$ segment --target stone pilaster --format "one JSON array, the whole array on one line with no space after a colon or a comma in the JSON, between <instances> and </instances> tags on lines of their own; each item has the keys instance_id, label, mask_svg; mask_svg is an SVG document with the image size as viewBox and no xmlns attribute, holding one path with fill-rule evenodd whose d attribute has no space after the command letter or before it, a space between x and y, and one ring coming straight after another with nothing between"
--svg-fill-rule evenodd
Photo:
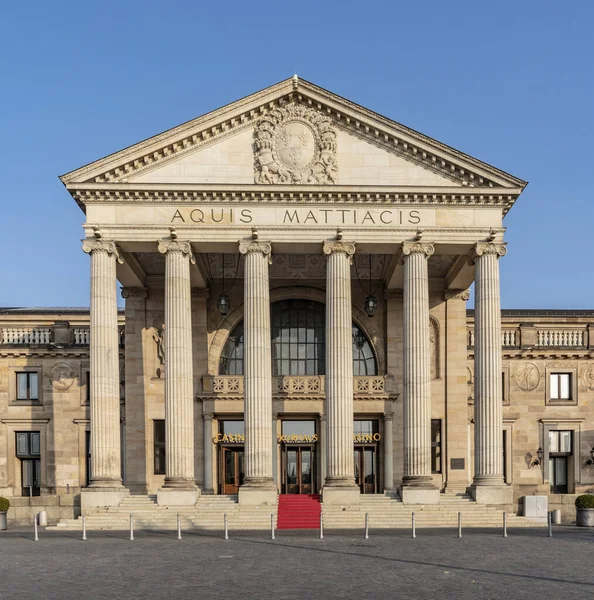
<instances>
[{"instance_id":1,"label":"stone pilaster","mask_svg":"<svg viewBox=\"0 0 594 600\"><path fill-rule=\"evenodd\" d=\"M475 470L473 484L474 493L477 501L499 504L511 502L511 497L503 479L503 446L502 435L503 423L501 326L499 260L506 252L506 246L501 243L484 242L476 244L474 251L475 275L475 345L474 350L475 406L475 439L474 446Z\"/></svg>"},{"instance_id":2,"label":"stone pilaster","mask_svg":"<svg viewBox=\"0 0 594 600\"><path fill-rule=\"evenodd\" d=\"M273 480L278 490L280 488L278 474L278 413L272 413L272 438L271 442L272 454L272 464Z\"/></svg>"},{"instance_id":3,"label":"stone pilaster","mask_svg":"<svg viewBox=\"0 0 594 600\"><path fill-rule=\"evenodd\" d=\"M359 489L354 480L353 407L352 311L351 304L351 275L350 268L355 249L354 242L332 241L324 244L323 251L327 258L326 307L326 403L327 425L327 470L323 492L324 503L355 503L359 501Z\"/></svg>"},{"instance_id":4,"label":"stone pilaster","mask_svg":"<svg viewBox=\"0 0 594 600\"><path fill-rule=\"evenodd\" d=\"M428 265L428 258L435 252L432 244L416 242L404 242L402 250L404 259L404 291L403 295L404 333L403 359L404 364L403 383L404 425L404 452L405 458L402 497L405 503L439 503L439 491L432 481L431 470L431 443L430 430L431 420L430 355Z\"/></svg>"},{"instance_id":5,"label":"stone pilaster","mask_svg":"<svg viewBox=\"0 0 594 600\"><path fill-rule=\"evenodd\" d=\"M203 428L204 460L204 475L203 494L214 494L213 479L213 440L212 429L213 413L203 413Z\"/></svg>"},{"instance_id":6,"label":"stone pilaster","mask_svg":"<svg viewBox=\"0 0 594 600\"><path fill-rule=\"evenodd\" d=\"M320 451L320 481L318 484L318 489L325 482L327 471L327 420L325 414L320 414L320 424L319 441L318 443Z\"/></svg>"},{"instance_id":7,"label":"stone pilaster","mask_svg":"<svg viewBox=\"0 0 594 600\"><path fill-rule=\"evenodd\" d=\"M277 491L273 480L271 439L272 435L272 397L270 304L268 267L271 261L271 243L252 240L239 243L239 252L245 255L244 274L244 409L245 431L245 478L239 494L239 503L260 504L275 503Z\"/></svg>"},{"instance_id":8,"label":"stone pilaster","mask_svg":"<svg viewBox=\"0 0 594 600\"><path fill-rule=\"evenodd\" d=\"M193 394L192 332L191 315L190 263L194 262L190 243L173 240L159 241L158 248L159 252L165 255L165 316L164 339L165 367L165 417L166 439L166 473L164 485L158 494L158 504L195 504L197 494L194 473L194 417Z\"/></svg>"},{"instance_id":9,"label":"stone pilaster","mask_svg":"<svg viewBox=\"0 0 594 600\"><path fill-rule=\"evenodd\" d=\"M98 240L84 240L82 250L90 255L91 269L90 322L90 382L91 460L91 484L84 492L81 499L82 507L109 505L117 505L128 492L122 485L121 470L119 347L118 318L116 292L116 261L120 259L115 242Z\"/></svg>"},{"instance_id":10,"label":"stone pilaster","mask_svg":"<svg viewBox=\"0 0 594 600\"><path fill-rule=\"evenodd\" d=\"M394 487L393 458L393 413L384 413L384 434L383 438L384 458L384 491L392 491Z\"/></svg>"}]
</instances>

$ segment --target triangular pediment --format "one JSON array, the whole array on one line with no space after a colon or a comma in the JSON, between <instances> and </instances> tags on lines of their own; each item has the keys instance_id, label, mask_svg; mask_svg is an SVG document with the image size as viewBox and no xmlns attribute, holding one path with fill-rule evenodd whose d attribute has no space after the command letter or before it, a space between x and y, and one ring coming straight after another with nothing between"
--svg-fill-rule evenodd
<instances>
[{"instance_id":1,"label":"triangular pediment","mask_svg":"<svg viewBox=\"0 0 594 600\"><path fill-rule=\"evenodd\" d=\"M526 182L303 80L294 77L67 174L60 178L70 190L107 184L130 185L144 184L179 185L229 184L240 185L319 185L418 188L506 188L520 191Z\"/></svg>"}]
</instances>

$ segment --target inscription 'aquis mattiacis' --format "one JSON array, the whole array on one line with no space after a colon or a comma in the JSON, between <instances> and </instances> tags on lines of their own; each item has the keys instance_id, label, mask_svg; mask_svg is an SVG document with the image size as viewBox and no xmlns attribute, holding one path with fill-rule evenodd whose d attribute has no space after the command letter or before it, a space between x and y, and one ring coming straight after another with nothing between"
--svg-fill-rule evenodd
<instances>
[{"instance_id":1,"label":"inscription 'aquis mattiacis'","mask_svg":"<svg viewBox=\"0 0 594 600\"><path fill-rule=\"evenodd\" d=\"M381 226L412 226L423 225L423 211L418 209L354 208L295 208L273 207L268 208L202 207L181 207L172 210L171 223L181 224L228 225L325 225L336 226L340 225Z\"/></svg>"}]
</instances>

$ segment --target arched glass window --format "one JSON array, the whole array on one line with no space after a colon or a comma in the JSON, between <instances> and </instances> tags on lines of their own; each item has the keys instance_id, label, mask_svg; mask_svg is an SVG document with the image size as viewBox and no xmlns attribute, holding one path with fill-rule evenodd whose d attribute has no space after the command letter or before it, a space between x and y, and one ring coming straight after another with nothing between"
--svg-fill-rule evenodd
<instances>
[{"instance_id":1,"label":"arched glass window","mask_svg":"<svg viewBox=\"0 0 594 600\"><path fill-rule=\"evenodd\" d=\"M318 302L303 300L285 300L271 304L271 315L272 374L277 376L288 375L325 375L325 306ZM244 339L243 320L234 328L226 342L221 355L219 371L221 375L243 375ZM352 331L353 341L353 375L377 375L377 364L369 341L357 324L353 323Z\"/></svg>"}]
</instances>

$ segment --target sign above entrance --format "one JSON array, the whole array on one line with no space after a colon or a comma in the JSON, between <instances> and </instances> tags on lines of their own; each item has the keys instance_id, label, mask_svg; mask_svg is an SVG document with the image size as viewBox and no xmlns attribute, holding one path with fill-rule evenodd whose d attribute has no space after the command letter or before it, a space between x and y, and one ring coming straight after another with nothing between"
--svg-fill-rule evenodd
<instances>
[{"instance_id":1,"label":"sign above entrance","mask_svg":"<svg viewBox=\"0 0 594 600\"><path fill-rule=\"evenodd\" d=\"M277 443L317 443L319 440L318 434L284 434L277 436ZM242 434L226 434L218 433L213 439L213 444L228 443L232 443L241 444L245 443L245 436ZM353 439L354 443L368 443L379 442L382 436L378 433L372 434L354 434Z\"/></svg>"}]
</instances>

